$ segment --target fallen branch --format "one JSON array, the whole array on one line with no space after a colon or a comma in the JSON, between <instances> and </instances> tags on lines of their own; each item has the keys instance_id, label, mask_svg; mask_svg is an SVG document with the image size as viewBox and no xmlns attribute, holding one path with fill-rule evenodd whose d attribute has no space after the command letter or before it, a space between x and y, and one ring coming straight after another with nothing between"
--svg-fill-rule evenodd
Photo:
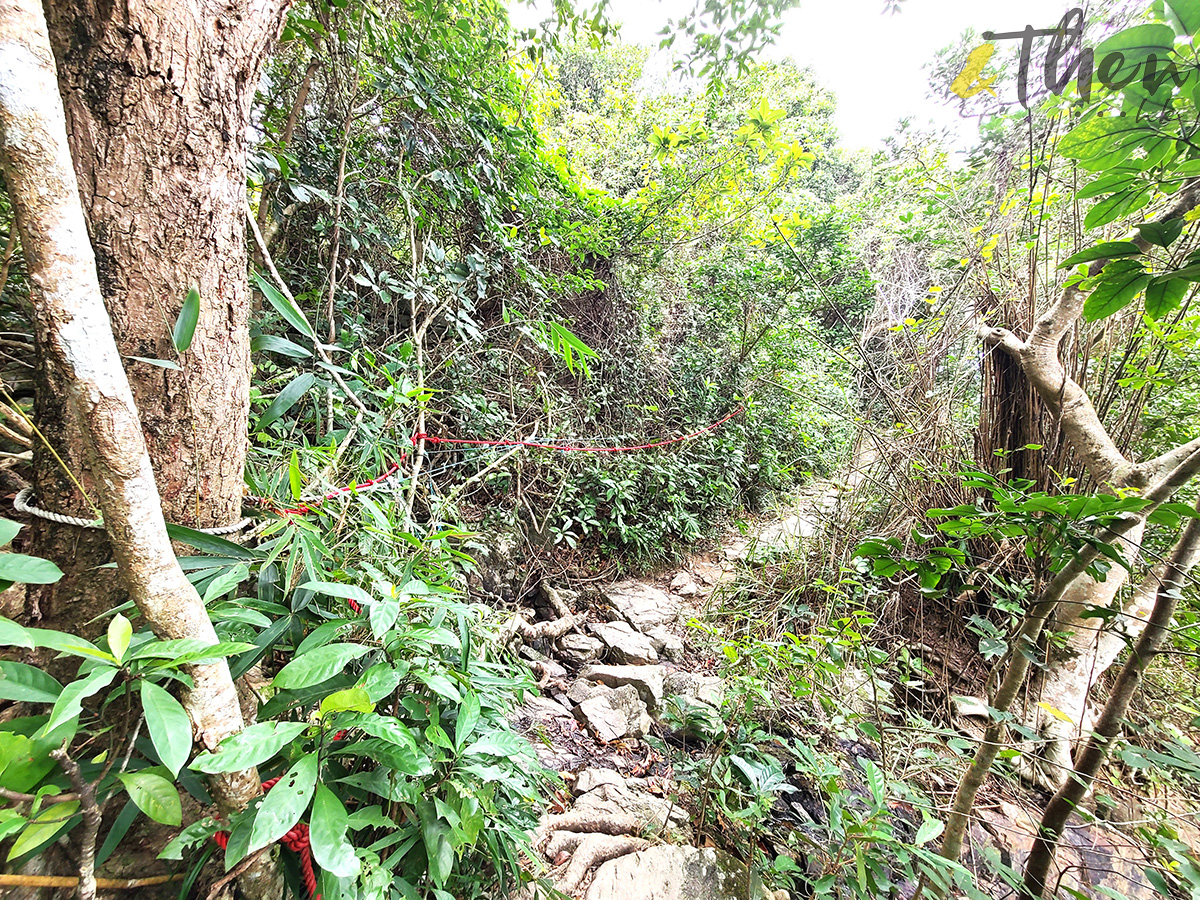
<instances>
[{"instance_id":1,"label":"fallen branch","mask_svg":"<svg viewBox=\"0 0 1200 900\"><path fill-rule=\"evenodd\" d=\"M53 876L10 874L0 874L0 886L29 887L76 888L80 880L78 876ZM133 890L184 881L185 874L174 874L132 879L119 879L95 878L95 888L102 890Z\"/></svg>"}]
</instances>

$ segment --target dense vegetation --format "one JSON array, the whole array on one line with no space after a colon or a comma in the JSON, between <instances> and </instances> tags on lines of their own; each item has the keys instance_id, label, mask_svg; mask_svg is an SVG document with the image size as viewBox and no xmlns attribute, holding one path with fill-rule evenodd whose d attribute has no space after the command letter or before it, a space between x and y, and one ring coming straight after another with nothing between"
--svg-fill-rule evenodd
<instances>
[{"instance_id":1,"label":"dense vegetation","mask_svg":"<svg viewBox=\"0 0 1200 900\"><path fill-rule=\"evenodd\" d=\"M1149 886L1165 897L1200 897L1200 864L1185 830L1200 805L1200 606L1190 572L1200 553L1195 473L1200 467L1200 144L1199 0L1116 5L1078 19L1097 66L1018 107L949 92L981 41L971 34L939 55L931 86L982 124L965 163L938 136L901 125L884 152L851 154L838 145L833 97L799 61L763 61L783 3L708 4L677 25L676 70L652 50L615 41L602 11L559 6L543 27L519 33L498 3L302 1L290 5L247 108L246 241L234 266L253 291L246 325L250 362L245 458L242 528L204 517L219 491L201 473L226 466L231 450L204 442L190 416L144 419L178 561L215 632L175 634L156 617L127 560L154 543L110 525L111 549L91 520L119 521L102 445L63 408L79 391L65 379L19 189L17 128L8 125L0 206L4 485L24 499L0 526L4 618L0 618L0 841L12 876L79 873L79 894L110 860L140 875L147 847L182 878L155 889L198 897L229 872L249 897L264 847L311 845L314 875L303 852L281 854L282 876L295 896L406 898L502 897L539 878L527 837L562 786L512 724L513 710L538 687L513 650L525 607L548 586L664 570L782 508L821 518L816 537L739 569L691 628L690 649L717 660L726 689L718 709L669 707L682 741L652 738L672 766L700 846L721 846L769 885L798 897L1055 891L1044 869L1071 812L1091 822L1132 803ZM108 231L90 220L106 299L139 407L149 393L191 409L214 358L215 288L179 273L190 290L150 292L162 329L129 325ZM959 863L977 793L994 777L1033 786L1046 818L1024 871L1000 858ZM229 734L206 735L195 710L212 668L237 682L243 715ZM803 781L824 806L809 829L781 827L778 801ZM983 71L1013 80L1020 47L1005 45ZM979 728L962 728L962 696L982 698ZM29 517L35 502L78 517L74 524ZM59 13L49 15L55 54L68 69ZM170 445L181 471L169 473L157 447ZM577 452L662 443L640 452Z\"/></svg>"}]
</instances>

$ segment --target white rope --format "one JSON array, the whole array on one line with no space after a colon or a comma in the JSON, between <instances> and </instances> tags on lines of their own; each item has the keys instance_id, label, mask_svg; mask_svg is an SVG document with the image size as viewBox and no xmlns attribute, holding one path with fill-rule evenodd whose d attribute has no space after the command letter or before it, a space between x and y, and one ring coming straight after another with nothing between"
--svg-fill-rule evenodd
<instances>
[{"instance_id":1,"label":"white rope","mask_svg":"<svg viewBox=\"0 0 1200 900\"><path fill-rule=\"evenodd\" d=\"M29 514L55 523L77 527L99 529L104 527L102 519L88 519L51 512L36 506L36 497L32 488L25 488L18 493L12 503L17 511ZM253 520L249 518L244 518L230 525L209 528L191 529L198 532L215 536L235 533L247 527Z\"/></svg>"}]
</instances>

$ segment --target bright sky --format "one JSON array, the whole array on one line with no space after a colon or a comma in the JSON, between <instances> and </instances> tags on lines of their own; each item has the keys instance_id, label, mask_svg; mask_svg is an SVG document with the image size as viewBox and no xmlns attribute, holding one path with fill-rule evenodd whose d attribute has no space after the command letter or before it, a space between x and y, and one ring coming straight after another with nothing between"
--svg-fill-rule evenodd
<instances>
[{"instance_id":1,"label":"bright sky","mask_svg":"<svg viewBox=\"0 0 1200 900\"><path fill-rule=\"evenodd\" d=\"M837 124L846 148L878 148L903 116L911 114L920 125L932 121L940 127L961 124L954 112L926 97L926 74L922 68L938 49L955 41L966 28L1003 32L1020 31L1028 24L1038 28L1053 27L1078 0L1004 0L989 4L959 0L904 0L898 14L883 14L883 0L801 0L800 8L787 14L781 38L768 55L775 58L790 56L802 65L812 65L820 80L838 96ZM612 19L623 23L622 40L634 43L657 44L656 34L669 18L676 18L692 5L688 0L611 0ZM539 17L527 7L512 6L513 22L524 24ZM966 122L966 131L973 131L975 125ZM1008 95L1015 96L1015 89L1009 85Z\"/></svg>"}]
</instances>

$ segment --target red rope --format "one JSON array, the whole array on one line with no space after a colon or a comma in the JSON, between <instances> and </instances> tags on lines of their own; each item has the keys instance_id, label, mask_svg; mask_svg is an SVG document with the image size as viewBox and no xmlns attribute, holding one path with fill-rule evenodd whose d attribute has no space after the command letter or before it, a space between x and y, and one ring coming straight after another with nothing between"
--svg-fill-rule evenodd
<instances>
[{"instance_id":1,"label":"red rope","mask_svg":"<svg viewBox=\"0 0 1200 900\"><path fill-rule=\"evenodd\" d=\"M557 445L509 439L495 440L481 440L445 438L422 432L415 433L412 438L414 448L420 440L432 444L446 444L470 446L517 447L575 452L624 452L651 449L685 441L715 429L744 412L744 407L739 407L723 418L689 434L669 439L639 445L602 447L596 446Z\"/></svg>"},{"instance_id":2,"label":"red rope","mask_svg":"<svg viewBox=\"0 0 1200 900\"><path fill-rule=\"evenodd\" d=\"M299 821L278 841L298 855L302 878L309 897L313 900L321 900L321 895L317 893L317 879L313 864L309 825ZM223 850L227 848L230 834L225 831L219 831L213 834L213 841ZM280 781L280 776L262 783L262 788L265 794Z\"/></svg>"},{"instance_id":3,"label":"red rope","mask_svg":"<svg viewBox=\"0 0 1200 900\"><path fill-rule=\"evenodd\" d=\"M400 462L393 462L385 472L374 479L361 483L340 488L330 492L319 499L297 507L287 508L278 506L272 498L259 497L251 495L245 498L249 502L267 507L281 516L295 516L304 515L317 509L326 502L337 497L365 489L385 481L400 470ZM405 453L401 458L401 462L408 457Z\"/></svg>"}]
</instances>

